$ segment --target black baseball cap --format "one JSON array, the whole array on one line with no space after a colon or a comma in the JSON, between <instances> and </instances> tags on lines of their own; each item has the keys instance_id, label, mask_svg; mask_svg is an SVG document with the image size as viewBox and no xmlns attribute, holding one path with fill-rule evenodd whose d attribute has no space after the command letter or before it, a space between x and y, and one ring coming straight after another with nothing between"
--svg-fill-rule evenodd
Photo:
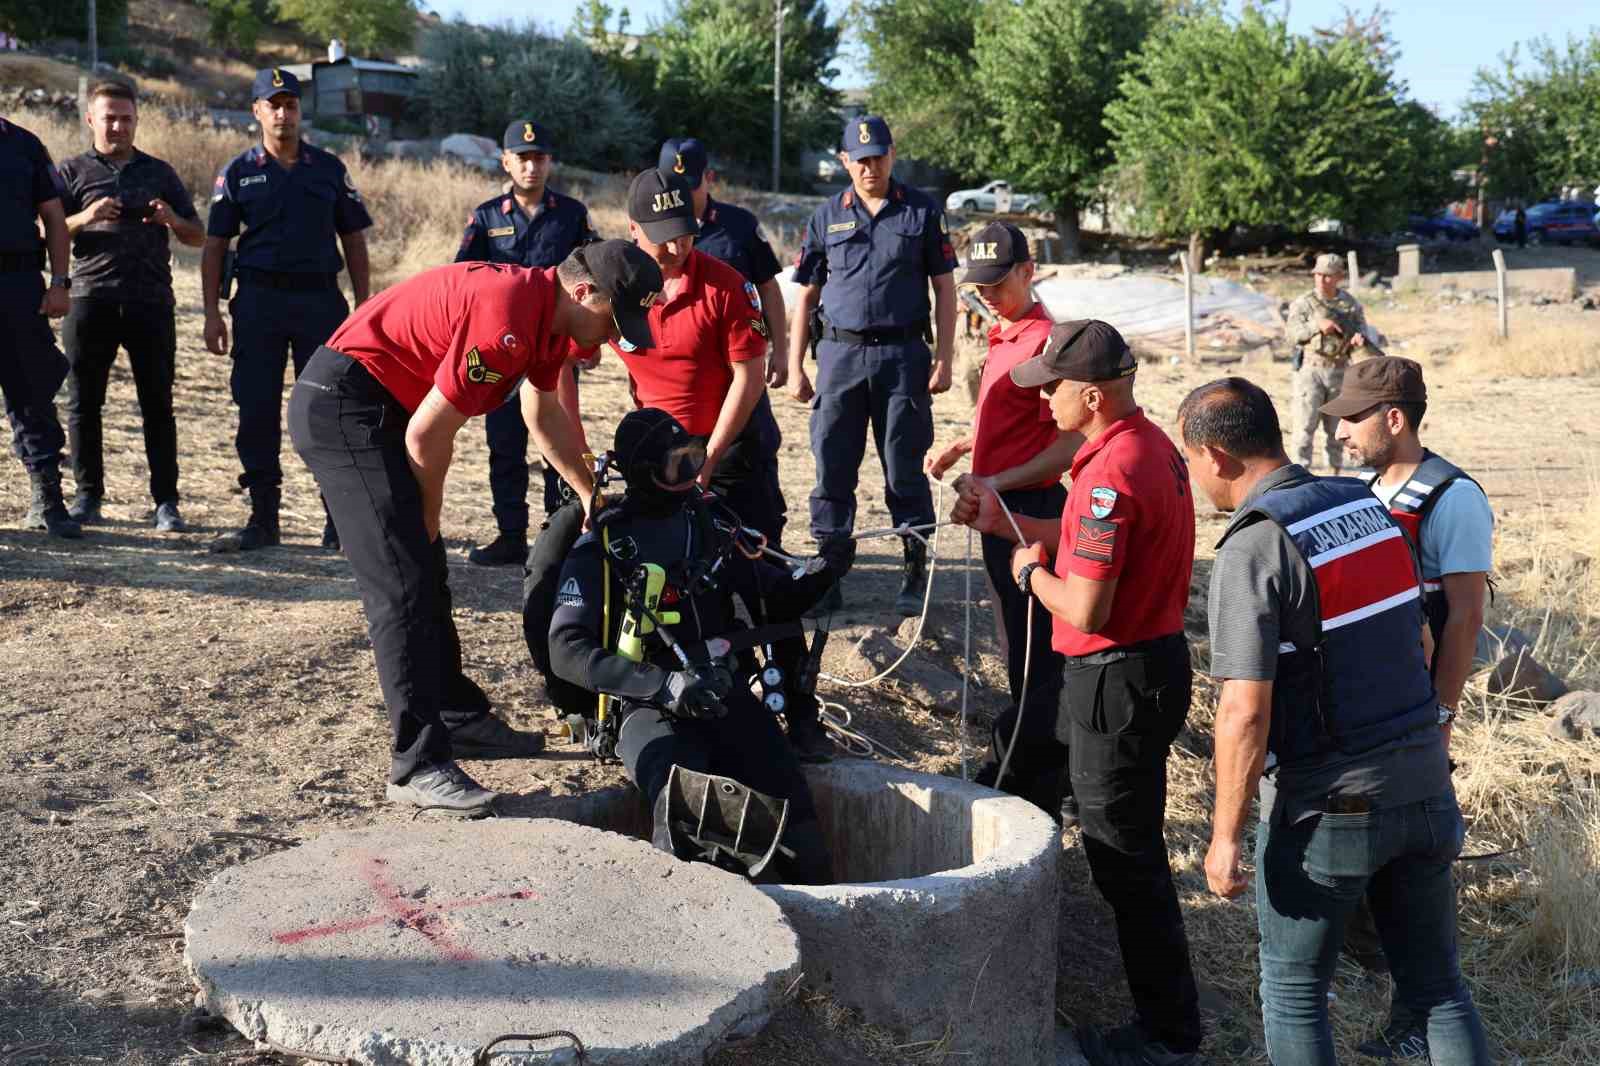
<instances>
[{"instance_id":1,"label":"black baseball cap","mask_svg":"<svg viewBox=\"0 0 1600 1066\"><path fill-rule=\"evenodd\" d=\"M1320 413L1331 417L1348 418L1384 403L1427 403L1427 392L1420 364L1407 358L1392 356L1379 356L1355 363L1347 371L1339 394L1320 407Z\"/></svg>"},{"instance_id":2,"label":"black baseball cap","mask_svg":"<svg viewBox=\"0 0 1600 1066\"><path fill-rule=\"evenodd\" d=\"M653 259L629 241L612 239L584 245L573 253L592 275L599 290L612 301L614 320L625 341L634 348L646 349L655 347L648 320L648 311L660 296L665 284L659 266Z\"/></svg>"},{"instance_id":3,"label":"black baseball cap","mask_svg":"<svg viewBox=\"0 0 1600 1066\"><path fill-rule=\"evenodd\" d=\"M507 127L503 136L503 148L510 152L538 151L553 155L555 151L554 141L546 127L534 120L524 118L512 121Z\"/></svg>"},{"instance_id":4,"label":"black baseball cap","mask_svg":"<svg viewBox=\"0 0 1600 1066\"><path fill-rule=\"evenodd\" d=\"M1018 227L1005 222L991 222L982 228L967 246L967 269L960 280L960 284L992 285L1002 281L1016 263L1031 261L1028 240Z\"/></svg>"},{"instance_id":5,"label":"black baseball cap","mask_svg":"<svg viewBox=\"0 0 1600 1066\"><path fill-rule=\"evenodd\" d=\"M694 211L691 189L684 177L660 168L653 168L640 172L630 186L628 200L628 218L640 226L650 241L658 245L680 237L698 234L699 227Z\"/></svg>"},{"instance_id":6,"label":"black baseball cap","mask_svg":"<svg viewBox=\"0 0 1600 1066\"><path fill-rule=\"evenodd\" d=\"M869 157L888 154L893 144L893 139L886 119L875 115L864 115L845 122L841 138L841 149L854 161Z\"/></svg>"},{"instance_id":7,"label":"black baseball cap","mask_svg":"<svg viewBox=\"0 0 1600 1066\"><path fill-rule=\"evenodd\" d=\"M268 99L278 94L287 93L299 99L302 95L299 79L292 73L281 68L269 68L257 71L253 83L253 100Z\"/></svg>"},{"instance_id":8,"label":"black baseball cap","mask_svg":"<svg viewBox=\"0 0 1600 1066\"><path fill-rule=\"evenodd\" d=\"M1137 371L1137 361L1120 333L1110 324L1100 320L1077 320L1055 324L1051 330L1045 346L1040 354L1014 367L1010 372L1012 382L1021 388L1034 388L1059 380L1082 382L1102 382L1131 376Z\"/></svg>"},{"instance_id":9,"label":"black baseball cap","mask_svg":"<svg viewBox=\"0 0 1600 1066\"><path fill-rule=\"evenodd\" d=\"M659 154L658 167L664 171L668 171L683 177L690 189L698 189L702 182L704 173L708 166L708 154L702 142L695 138L672 138L663 144Z\"/></svg>"}]
</instances>

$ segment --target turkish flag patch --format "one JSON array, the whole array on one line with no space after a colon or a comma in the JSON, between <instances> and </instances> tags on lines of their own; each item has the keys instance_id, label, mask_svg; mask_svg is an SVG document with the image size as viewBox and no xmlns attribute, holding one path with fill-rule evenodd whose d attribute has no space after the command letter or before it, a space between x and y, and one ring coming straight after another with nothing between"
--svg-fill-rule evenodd
<instances>
[{"instance_id":1,"label":"turkish flag patch","mask_svg":"<svg viewBox=\"0 0 1600 1066\"><path fill-rule=\"evenodd\" d=\"M1073 555L1099 562L1109 563L1113 560L1118 527L1115 523L1080 515L1074 546Z\"/></svg>"}]
</instances>

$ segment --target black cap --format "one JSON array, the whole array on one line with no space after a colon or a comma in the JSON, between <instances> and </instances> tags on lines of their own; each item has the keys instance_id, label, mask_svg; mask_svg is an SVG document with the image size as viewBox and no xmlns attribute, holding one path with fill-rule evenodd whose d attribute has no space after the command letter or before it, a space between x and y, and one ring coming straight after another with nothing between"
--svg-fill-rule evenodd
<instances>
[{"instance_id":1,"label":"black cap","mask_svg":"<svg viewBox=\"0 0 1600 1066\"><path fill-rule=\"evenodd\" d=\"M555 151L554 142L546 127L531 119L517 119L508 125L503 136L503 148L510 152L538 151L553 155Z\"/></svg>"},{"instance_id":2,"label":"black cap","mask_svg":"<svg viewBox=\"0 0 1600 1066\"><path fill-rule=\"evenodd\" d=\"M666 141L661 148L657 166L664 171L669 171L682 177L691 189L698 189L702 182L704 173L708 166L708 154L702 142L695 138L674 138Z\"/></svg>"},{"instance_id":3,"label":"black cap","mask_svg":"<svg viewBox=\"0 0 1600 1066\"><path fill-rule=\"evenodd\" d=\"M648 320L648 309L657 301L665 285L658 263L630 242L613 239L586 245L575 252L594 279L598 289L612 301L614 320L625 342L638 350L655 347Z\"/></svg>"},{"instance_id":4,"label":"black cap","mask_svg":"<svg viewBox=\"0 0 1600 1066\"><path fill-rule=\"evenodd\" d=\"M864 115L846 122L841 137L841 150L845 151L852 161L887 154L894 143L886 119L875 115Z\"/></svg>"},{"instance_id":5,"label":"black cap","mask_svg":"<svg viewBox=\"0 0 1600 1066\"><path fill-rule=\"evenodd\" d=\"M660 244L681 237L698 233L699 227L694 210L690 187L682 176L660 168L653 168L641 172L630 185L628 201L628 218L642 227L646 237L653 243Z\"/></svg>"},{"instance_id":6,"label":"black cap","mask_svg":"<svg viewBox=\"0 0 1600 1066\"><path fill-rule=\"evenodd\" d=\"M1108 323L1100 320L1078 320L1054 324L1041 354L1014 367L1010 372L1012 382L1021 388L1034 388L1059 380L1082 382L1102 382L1131 376L1137 371L1137 361L1120 333Z\"/></svg>"},{"instance_id":7,"label":"black cap","mask_svg":"<svg viewBox=\"0 0 1600 1066\"><path fill-rule=\"evenodd\" d=\"M1002 222L992 222L982 228L967 246L967 269L960 280L960 284L992 285L1002 280L1016 263L1031 261L1028 240L1016 226Z\"/></svg>"},{"instance_id":8,"label":"black cap","mask_svg":"<svg viewBox=\"0 0 1600 1066\"><path fill-rule=\"evenodd\" d=\"M268 99L275 95L287 93L297 98L301 97L301 88L299 80L294 74L281 68L271 68L257 71L253 84L253 100Z\"/></svg>"}]
</instances>

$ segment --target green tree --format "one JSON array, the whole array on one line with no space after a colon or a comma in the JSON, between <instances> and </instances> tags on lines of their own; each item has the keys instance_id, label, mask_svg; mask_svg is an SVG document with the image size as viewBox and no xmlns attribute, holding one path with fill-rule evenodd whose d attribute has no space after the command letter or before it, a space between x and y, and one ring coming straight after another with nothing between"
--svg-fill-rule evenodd
<instances>
[{"instance_id":1,"label":"green tree","mask_svg":"<svg viewBox=\"0 0 1600 1066\"><path fill-rule=\"evenodd\" d=\"M304 32L316 38L342 38L352 54L381 52L409 48L415 35L417 11L416 0L272 0L277 19L295 24Z\"/></svg>"},{"instance_id":2,"label":"green tree","mask_svg":"<svg viewBox=\"0 0 1600 1066\"><path fill-rule=\"evenodd\" d=\"M1560 46L1548 39L1533 40L1528 49L1531 65L1524 67L1517 47L1501 58L1497 69L1479 69L1467 108L1469 123L1480 132L1490 194L1531 199L1558 192L1564 186L1600 182L1600 38L1600 30L1592 30L1587 38L1570 37Z\"/></svg>"},{"instance_id":3,"label":"green tree","mask_svg":"<svg viewBox=\"0 0 1600 1066\"><path fill-rule=\"evenodd\" d=\"M677 0L653 35L658 59L655 99L660 136L692 135L702 138L715 153L743 161L758 171L770 164L772 80L775 6L772 0ZM825 0L788 0L783 7L782 94L782 158L794 159L801 150L836 141L838 93L826 84L837 72L832 65L839 48L839 26L829 21Z\"/></svg>"},{"instance_id":4,"label":"green tree","mask_svg":"<svg viewBox=\"0 0 1600 1066\"><path fill-rule=\"evenodd\" d=\"M910 157L933 162L964 176L977 175L981 143L986 133L984 104L972 55L981 5L973 0L858 0L850 12L867 48L865 68L870 77L872 107L890 119L899 151Z\"/></svg>"},{"instance_id":5,"label":"green tree","mask_svg":"<svg viewBox=\"0 0 1600 1066\"><path fill-rule=\"evenodd\" d=\"M1054 205L1063 248L1070 259L1079 253L1079 213L1093 199L1112 156L1104 116L1117 91L1118 82L1161 13L1160 0L1005 0L990 7L973 51L977 84L981 85L988 129L980 144L979 158L991 172L1046 196Z\"/></svg>"},{"instance_id":6,"label":"green tree","mask_svg":"<svg viewBox=\"0 0 1600 1066\"><path fill-rule=\"evenodd\" d=\"M221 47L243 53L253 53L262 31L269 21L269 0L205 0L204 5L209 15L208 36L211 42Z\"/></svg>"}]
</instances>

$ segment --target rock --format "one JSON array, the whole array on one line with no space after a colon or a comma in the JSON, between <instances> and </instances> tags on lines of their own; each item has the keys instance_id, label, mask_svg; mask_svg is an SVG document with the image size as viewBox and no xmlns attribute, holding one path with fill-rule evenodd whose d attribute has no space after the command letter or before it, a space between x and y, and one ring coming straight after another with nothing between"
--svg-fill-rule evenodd
<instances>
[{"instance_id":1,"label":"rock","mask_svg":"<svg viewBox=\"0 0 1600 1066\"><path fill-rule=\"evenodd\" d=\"M1600 693L1582 690L1567 693L1550 705L1549 712L1552 716L1546 728L1547 734L1556 739L1577 740L1600 738Z\"/></svg>"},{"instance_id":2,"label":"rock","mask_svg":"<svg viewBox=\"0 0 1600 1066\"><path fill-rule=\"evenodd\" d=\"M437 148L432 142L412 140L393 140L385 143L383 147L383 154L394 158L411 159L425 159L437 154Z\"/></svg>"},{"instance_id":3,"label":"rock","mask_svg":"<svg viewBox=\"0 0 1600 1066\"><path fill-rule=\"evenodd\" d=\"M1474 657L1474 666L1485 666L1497 662L1506 656L1533 649L1533 640L1524 632L1513 625L1483 626L1477 635Z\"/></svg>"},{"instance_id":4,"label":"rock","mask_svg":"<svg viewBox=\"0 0 1600 1066\"><path fill-rule=\"evenodd\" d=\"M888 678L898 684L910 699L933 710L954 711L960 705L961 681L958 675L919 658L914 651ZM885 630L873 629L863 636L853 648L858 664L850 668L851 673L874 674L888 667L902 655L905 646L897 644Z\"/></svg>"},{"instance_id":5,"label":"rock","mask_svg":"<svg viewBox=\"0 0 1600 1066\"><path fill-rule=\"evenodd\" d=\"M466 133L455 133L445 137L440 141L439 150L443 153L470 163L486 158L498 158L499 148L492 139Z\"/></svg>"},{"instance_id":6,"label":"rock","mask_svg":"<svg viewBox=\"0 0 1600 1066\"><path fill-rule=\"evenodd\" d=\"M1490 693L1528 700L1541 705L1550 703L1567 692L1566 684L1536 661L1528 651L1521 651L1504 656L1497 664L1488 680L1487 688Z\"/></svg>"}]
</instances>

